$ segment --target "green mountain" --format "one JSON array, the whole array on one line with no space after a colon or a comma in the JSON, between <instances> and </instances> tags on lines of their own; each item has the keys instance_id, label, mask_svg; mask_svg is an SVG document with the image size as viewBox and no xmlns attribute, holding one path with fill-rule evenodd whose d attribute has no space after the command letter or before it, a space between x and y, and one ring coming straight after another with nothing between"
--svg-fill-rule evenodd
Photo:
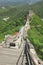
<instances>
[{"instance_id":1,"label":"green mountain","mask_svg":"<svg viewBox=\"0 0 43 65\"><path fill-rule=\"evenodd\" d=\"M25 24L25 17L27 10L27 9L26 5L21 5L23 6L19 6L15 7L16 6L12 7L8 7L6 8L2 7L0 10L0 42L1 42L6 34L10 34L13 35L15 31L19 31L19 30L21 27L22 26ZM26 8L25 9L25 7L26 7Z\"/></svg>"},{"instance_id":2,"label":"green mountain","mask_svg":"<svg viewBox=\"0 0 43 65\"><path fill-rule=\"evenodd\" d=\"M43 18L43 1L41 1L37 3L30 6L30 10L31 8L39 17Z\"/></svg>"},{"instance_id":3,"label":"green mountain","mask_svg":"<svg viewBox=\"0 0 43 65\"><path fill-rule=\"evenodd\" d=\"M35 15L31 17L30 20L31 20L30 27L31 28L28 32L28 40L29 38L32 44L33 44L38 56L39 56L39 58L43 60L43 22L40 18L39 16Z\"/></svg>"},{"instance_id":4,"label":"green mountain","mask_svg":"<svg viewBox=\"0 0 43 65\"><path fill-rule=\"evenodd\" d=\"M40 0L0 0L0 6L7 6L19 4L26 4L29 3L27 4L31 3L31 4L35 3L39 1L42 1Z\"/></svg>"}]
</instances>

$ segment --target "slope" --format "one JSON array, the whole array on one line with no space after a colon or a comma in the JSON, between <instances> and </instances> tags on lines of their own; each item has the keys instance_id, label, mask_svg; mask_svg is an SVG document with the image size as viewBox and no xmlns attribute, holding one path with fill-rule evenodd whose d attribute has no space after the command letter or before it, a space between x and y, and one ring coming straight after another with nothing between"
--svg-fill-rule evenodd
<instances>
[{"instance_id":1,"label":"slope","mask_svg":"<svg viewBox=\"0 0 43 65\"><path fill-rule=\"evenodd\" d=\"M13 7L13 8L10 8L7 11L0 13L0 43L3 39L6 34L12 34L13 35L15 31L19 31L20 28L21 28L21 26L23 26L25 24L25 15L26 15L27 9L26 5L25 6ZM26 8L25 7L26 7ZM8 19L7 18L8 18ZM6 19L7 19L7 20Z\"/></svg>"},{"instance_id":2,"label":"slope","mask_svg":"<svg viewBox=\"0 0 43 65\"><path fill-rule=\"evenodd\" d=\"M36 15L35 15L31 17L31 21L30 25L31 29L28 31L28 40L29 38L31 42L34 46L38 56L39 56L39 59L40 57L43 61L43 21Z\"/></svg>"},{"instance_id":3,"label":"slope","mask_svg":"<svg viewBox=\"0 0 43 65\"><path fill-rule=\"evenodd\" d=\"M43 18L43 1L41 1L37 3L30 6L30 10L31 8L39 17Z\"/></svg>"}]
</instances>

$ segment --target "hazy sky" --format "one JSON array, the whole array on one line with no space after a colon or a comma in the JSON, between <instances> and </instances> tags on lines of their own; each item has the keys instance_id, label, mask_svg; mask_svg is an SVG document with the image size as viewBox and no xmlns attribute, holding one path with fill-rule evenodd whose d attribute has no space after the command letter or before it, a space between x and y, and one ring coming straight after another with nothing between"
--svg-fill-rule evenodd
<instances>
[{"instance_id":1,"label":"hazy sky","mask_svg":"<svg viewBox=\"0 0 43 65\"><path fill-rule=\"evenodd\" d=\"M30 1L28 0L0 0L1 1ZM38 0L30 0L34 2L35 1L40 1Z\"/></svg>"},{"instance_id":2,"label":"hazy sky","mask_svg":"<svg viewBox=\"0 0 43 65\"><path fill-rule=\"evenodd\" d=\"M0 0L0 4L2 2L29 2L30 1L34 3L34 2L41 1L39 0Z\"/></svg>"}]
</instances>

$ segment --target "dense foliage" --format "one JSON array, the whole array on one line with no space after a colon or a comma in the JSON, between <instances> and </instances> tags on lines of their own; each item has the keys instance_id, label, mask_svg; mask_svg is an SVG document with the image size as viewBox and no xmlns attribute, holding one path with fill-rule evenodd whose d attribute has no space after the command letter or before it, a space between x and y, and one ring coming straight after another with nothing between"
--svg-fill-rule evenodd
<instances>
[{"instance_id":1,"label":"dense foliage","mask_svg":"<svg viewBox=\"0 0 43 65\"><path fill-rule=\"evenodd\" d=\"M25 24L25 18L27 11L27 6L25 9L25 6L18 6L16 7L9 7L4 9L0 9L0 42L1 42L6 34L12 34L16 31L20 31L19 30L21 27L22 26ZM10 18L6 21L3 20L3 18L7 18L8 17ZM1 12L1 10L2 10L2 11Z\"/></svg>"},{"instance_id":2,"label":"dense foliage","mask_svg":"<svg viewBox=\"0 0 43 65\"><path fill-rule=\"evenodd\" d=\"M39 17L43 18L43 0L39 2L30 6L30 10L31 8Z\"/></svg>"},{"instance_id":3,"label":"dense foliage","mask_svg":"<svg viewBox=\"0 0 43 65\"><path fill-rule=\"evenodd\" d=\"M31 17L31 23L30 24L31 28L28 32L28 38L29 38L31 42L34 46L39 57L43 60L43 21L36 15L35 15Z\"/></svg>"}]
</instances>

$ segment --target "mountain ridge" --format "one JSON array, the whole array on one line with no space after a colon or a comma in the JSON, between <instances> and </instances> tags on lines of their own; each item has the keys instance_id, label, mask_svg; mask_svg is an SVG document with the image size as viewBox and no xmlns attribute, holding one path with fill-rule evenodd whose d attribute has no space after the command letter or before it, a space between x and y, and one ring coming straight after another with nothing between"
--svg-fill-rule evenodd
<instances>
[{"instance_id":1,"label":"mountain ridge","mask_svg":"<svg viewBox=\"0 0 43 65\"><path fill-rule=\"evenodd\" d=\"M41 0L0 0L0 5L6 5L10 4L8 5L12 4L23 3L31 3L29 2L34 3L39 1Z\"/></svg>"}]
</instances>

